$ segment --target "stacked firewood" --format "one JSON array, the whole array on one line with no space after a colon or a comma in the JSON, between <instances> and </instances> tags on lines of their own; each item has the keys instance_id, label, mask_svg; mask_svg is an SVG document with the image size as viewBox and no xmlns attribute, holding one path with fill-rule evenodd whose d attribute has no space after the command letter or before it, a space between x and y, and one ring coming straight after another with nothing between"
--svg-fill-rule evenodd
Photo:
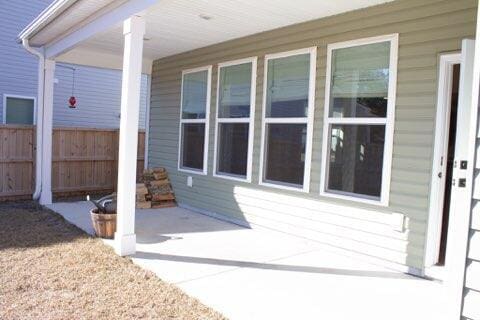
<instances>
[{"instance_id":1,"label":"stacked firewood","mask_svg":"<svg viewBox=\"0 0 480 320\"><path fill-rule=\"evenodd\" d=\"M136 188L136 208L143 209L147 209L151 208L151 201L149 201L149 197L148 193L149 193L148 189L145 185L144 183L137 183Z\"/></svg>"},{"instance_id":2,"label":"stacked firewood","mask_svg":"<svg viewBox=\"0 0 480 320\"><path fill-rule=\"evenodd\" d=\"M143 183L137 184L137 208L163 208L176 206L175 196L166 171L165 168L155 168L151 169L148 169L144 171L142 179Z\"/></svg>"}]
</instances>

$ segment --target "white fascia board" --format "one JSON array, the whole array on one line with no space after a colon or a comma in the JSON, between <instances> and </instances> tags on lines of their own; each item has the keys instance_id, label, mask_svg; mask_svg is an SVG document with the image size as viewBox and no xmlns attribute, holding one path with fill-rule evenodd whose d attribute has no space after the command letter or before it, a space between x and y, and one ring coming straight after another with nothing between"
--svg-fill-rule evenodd
<instances>
[{"instance_id":1,"label":"white fascia board","mask_svg":"<svg viewBox=\"0 0 480 320\"><path fill-rule=\"evenodd\" d=\"M133 15L138 14L154 4L159 0L131 0L108 12L58 40L51 43L45 46L45 54L46 58L53 58L71 49L83 41L100 32L104 31L125 20Z\"/></svg>"},{"instance_id":2,"label":"white fascia board","mask_svg":"<svg viewBox=\"0 0 480 320\"><path fill-rule=\"evenodd\" d=\"M57 0L53 2L44 10L30 23L19 33L17 41L20 42L24 39L30 38L32 36L37 32L57 15L61 13L65 10L72 4L78 0Z\"/></svg>"}]
</instances>

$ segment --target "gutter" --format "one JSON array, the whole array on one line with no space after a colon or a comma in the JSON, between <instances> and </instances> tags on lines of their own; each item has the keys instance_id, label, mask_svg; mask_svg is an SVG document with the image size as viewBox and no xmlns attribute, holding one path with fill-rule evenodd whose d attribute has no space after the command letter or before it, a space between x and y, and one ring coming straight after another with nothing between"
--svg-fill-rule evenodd
<instances>
[{"instance_id":1,"label":"gutter","mask_svg":"<svg viewBox=\"0 0 480 320\"><path fill-rule=\"evenodd\" d=\"M44 54L40 51L29 46L28 39L24 38L22 41L22 45L25 49L27 51L33 55L37 56L39 60L38 80L37 99L36 122L36 147L35 178L35 188L33 194L33 200L39 200L41 193L42 163L42 156L43 144L42 135L44 111L43 107L44 83L45 59Z\"/></svg>"}]
</instances>

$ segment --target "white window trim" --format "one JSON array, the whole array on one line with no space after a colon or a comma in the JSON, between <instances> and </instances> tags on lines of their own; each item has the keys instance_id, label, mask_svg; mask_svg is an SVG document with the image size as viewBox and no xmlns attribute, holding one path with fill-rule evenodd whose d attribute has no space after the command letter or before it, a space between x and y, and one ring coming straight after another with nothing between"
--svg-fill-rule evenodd
<instances>
[{"instance_id":1,"label":"white window trim","mask_svg":"<svg viewBox=\"0 0 480 320\"><path fill-rule=\"evenodd\" d=\"M182 71L181 90L180 108L179 125L179 138L178 161L178 171L188 173L204 175L207 175L208 169L208 160L209 138L210 107L211 95L211 87L212 65L184 70ZM192 73L200 72L202 71L207 71L207 83L206 106L206 113L204 119L182 119L183 107L183 89L184 75ZM194 169L195 168L182 167L182 161L181 157L182 151L182 125L188 123L205 123L204 152L203 166L202 170Z\"/></svg>"},{"instance_id":2,"label":"white window trim","mask_svg":"<svg viewBox=\"0 0 480 320\"><path fill-rule=\"evenodd\" d=\"M33 117L33 125L36 125L37 112L37 108L36 97L31 96L27 96L10 94L3 94L2 123L7 125L6 121L7 107L7 98L13 98L24 99L33 100L34 104Z\"/></svg>"},{"instance_id":3,"label":"white window trim","mask_svg":"<svg viewBox=\"0 0 480 320\"><path fill-rule=\"evenodd\" d=\"M230 180L245 182L252 182L252 166L254 134L255 107L256 93L257 63L257 56L248 58L225 62L218 64L217 75L217 87L216 110L215 135L214 152L214 157L213 176ZM248 63L252 63L251 82L250 109L250 116L247 118L219 118L220 71L222 67L226 67ZM247 172L245 178L231 174L219 172L217 174L218 158L218 131L219 123L248 123L249 125L248 141L247 164Z\"/></svg>"},{"instance_id":4,"label":"white window trim","mask_svg":"<svg viewBox=\"0 0 480 320\"><path fill-rule=\"evenodd\" d=\"M308 193L310 189L310 179L312 152L315 97L316 68L317 60L317 47L311 47L302 49L272 54L265 55L264 64L264 73L263 100L261 145L260 158L259 181L259 185L286 190L303 192ZM308 112L307 117L297 118L266 118L266 101L268 81L267 82L268 66L268 60L293 56L302 54L310 54L309 84L308 105ZM292 186L279 182L264 180L265 152L266 123L303 123L307 125L307 131L305 153L305 161L303 185L298 187Z\"/></svg>"},{"instance_id":5,"label":"white window trim","mask_svg":"<svg viewBox=\"0 0 480 320\"><path fill-rule=\"evenodd\" d=\"M320 195L327 197L348 200L381 206L389 206L389 200L393 147L393 138L395 118L396 92L399 34L391 34L382 36L361 39L331 44L327 46L327 63L326 74L323 135L322 157ZM386 118L355 118L337 119L333 120L329 118L331 77L332 50L346 48L383 42L390 42L390 60L388 98L387 113ZM329 154L329 127L331 123L342 124L352 124L356 123L367 124L385 124L385 140L382 177L382 186L380 199L364 195L338 192L339 191L327 191L327 179L328 166L327 161Z\"/></svg>"}]
</instances>

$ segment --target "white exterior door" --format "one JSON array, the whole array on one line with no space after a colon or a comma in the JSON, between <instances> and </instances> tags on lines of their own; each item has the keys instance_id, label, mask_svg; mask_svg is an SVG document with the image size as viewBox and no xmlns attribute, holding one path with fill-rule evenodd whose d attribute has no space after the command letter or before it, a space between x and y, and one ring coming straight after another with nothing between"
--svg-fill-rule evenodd
<instances>
[{"instance_id":1,"label":"white exterior door","mask_svg":"<svg viewBox=\"0 0 480 320\"><path fill-rule=\"evenodd\" d=\"M475 40L464 40L462 44L462 56L459 95L455 152L450 211L450 220L448 230L448 238L446 256L446 266L447 274L445 279L453 309L460 308L463 288L463 278L466 260L466 254L469 232L469 221L472 199L473 172L476 135L476 125L477 111L471 106L475 105L472 100L475 45Z\"/></svg>"}]
</instances>

